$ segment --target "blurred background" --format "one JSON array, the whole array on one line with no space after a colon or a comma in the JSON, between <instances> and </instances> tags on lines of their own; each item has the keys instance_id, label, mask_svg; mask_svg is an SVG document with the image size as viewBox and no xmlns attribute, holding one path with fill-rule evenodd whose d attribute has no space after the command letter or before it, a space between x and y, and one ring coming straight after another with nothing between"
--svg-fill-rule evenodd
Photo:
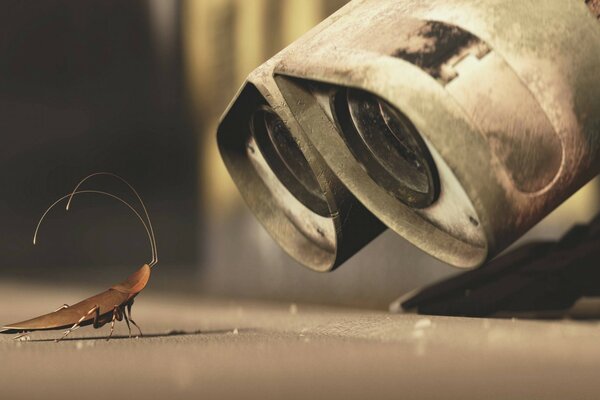
<instances>
[{"instance_id":1,"label":"blurred background","mask_svg":"<svg viewBox=\"0 0 600 400\"><path fill-rule=\"evenodd\" d=\"M304 269L287 257L263 230L244 205L222 163L216 147L215 133L218 119L250 71L343 5L345 0L43 0L0 0L0 194L0 280L40 282L51 285L72 282L99 289L120 280L149 259L149 248L141 226L127 209L109 199L83 195L68 213L60 206L51 213L40 233L40 244L34 248L31 241L36 222L48 205L71 190L81 177L97 171L111 171L123 176L139 189L153 216L161 262L150 290L177 291L206 295L383 308L401 294L458 272L427 256L388 231L336 272L325 276ZM586 223L600 211L600 185L596 179L521 241L557 238L575 223ZM99 178L86 186L127 194L117 182Z\"/></svg>"}]
</instances>

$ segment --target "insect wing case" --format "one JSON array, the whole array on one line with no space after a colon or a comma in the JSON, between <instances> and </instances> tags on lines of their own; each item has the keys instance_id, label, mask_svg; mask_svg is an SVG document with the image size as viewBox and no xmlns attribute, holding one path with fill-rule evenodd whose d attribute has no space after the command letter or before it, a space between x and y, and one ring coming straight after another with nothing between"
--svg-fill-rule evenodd
<instances>
[{"instance_id":1,"label":"insect wing case","mask_svg":"<svg viewBox=\"0 0 600 400\"><path fill-rule=\"evenodd\" d=\"M435 257L459 267L476 267L508 246L598 173L600 142L600 24L582 1L462 0L425 1L367 0L352 2L323 24L317 33L287 49L275 69L277 83L306 135L331 169L359 200L389 227Z\"/></svg>"},{"instance_id":2,"label":"insect wing case","mask_svg":"<svg viewBox=\"0 0 600 400\"><path fill-rule=\"evenodd\" d=\"M27 331L44 330L50 330L68 328L72 326L84 316L79 325L83 326L91 324L94 319L95 315L88 312L98 306L98 315L102 316L113 313L115 307L124 304L139 293L147 286L151 273L151 267L145 265L131 275L123 282L113 286L108 290L84 300L74 305L62 308L54 312L25 321L8 325L4 327L0 328L0 333L11 334Z\"/></svg>"},{"instance_id":3,"label":"insect wing case","mask_svg":"<svg viewBox=\"0 0 600 400\"><path fill-rule=\"evenodd\" d=\"M252 73L224 115L218 129L218 142L222 157L232 177L250 209L269 233L286 252L303 265L320 272L333 270L353 255L384 230L384 226L354 198L332 173L306 138L304 133L292 115L273 79L273 66L279 61L276 56Z\"/></svg>"}]
</instances>

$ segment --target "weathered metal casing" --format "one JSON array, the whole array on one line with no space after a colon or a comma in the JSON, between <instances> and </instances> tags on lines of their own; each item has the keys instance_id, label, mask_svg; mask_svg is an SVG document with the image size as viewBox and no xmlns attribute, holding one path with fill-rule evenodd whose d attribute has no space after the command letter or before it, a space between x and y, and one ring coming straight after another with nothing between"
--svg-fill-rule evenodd
<instances>
[{"instance_id":1,"label":"weathered metal casing","mask_svg":"<svg viewBox=\"0 0 600 400\"><path fill-rule=\"evenodd\" d=\"M297 261L315 271L324 272L333 270L357 252L385 229L384 225L362 206L348 190L341 184L307 140L303 131L296 121L273 79L273 67L279 59L275 57L254 71L246 81L222 118L218 130L218 142L222 157L232 177L248 206L268 232L283 249ZM279 167L286 167L277 160L278 164L268 163L268 155L255 140L253 131L250 127L255 110L268 106L284 123L291 138L303 156L309 173L317 182L324 198L314 207L309 207L286 186L287 182L277 175ZM299 160L283 160L292 163Z\"/></svg>"},{"instance_id":2,"label":"weathered metal casing","mask_svg":"<svg viewBox=\"0 0 600 400\"><path fill-rule=\"evenodd\" d=\"M389 227L428 253L456 267L475 267L496 255L517 239L597 174L600 169L600 24L583 0L484 0L355 0L282 53L275 69L277 83L305 134L333 172L361 202ZM407 205L375 181L367 164L360 162L349 148L347 138L336 111L336 94L348 88L358 89L377 96L393 106L412 123L430 152L436 171L439 185L436 200L426 207L417 208Z\"/></svg>"}]
</instances>

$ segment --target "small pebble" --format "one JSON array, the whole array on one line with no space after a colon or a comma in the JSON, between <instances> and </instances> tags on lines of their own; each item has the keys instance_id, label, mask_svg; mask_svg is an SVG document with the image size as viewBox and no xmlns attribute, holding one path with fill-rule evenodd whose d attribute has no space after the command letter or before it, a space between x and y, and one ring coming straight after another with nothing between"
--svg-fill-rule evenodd
<instances>
[{"instance_id":1,"label":"small pebble","mask_svg":"<svg viewBox=\"0 0 600 400\"><path fill-rule=\"evenodd\" d=\"M415 329L423 329L431 327L433 323L432 322L430 319L421 319L415 323Z\"/></svg>"},{"instance_id":2,"label":"small pebble","mask_svg":"<svg viewBox=\"0 0 600 400\"><path fill-rule=\"evenodd\" d=\"M296 304L294 303L293 302L290 306L289 310L290 314L295 315L298 313L298 308Z\"/></svg>"},{"instance_id":3,"label":"small pebble","mask_svg":"<svg viewBox=\"0 0 600 400\"><path fill-rule=\"evenodd\" d=\"M237 334L239 333L237 328L235 328L232 333L235 335L239 335Z\"/></svg>"}]
</instances>

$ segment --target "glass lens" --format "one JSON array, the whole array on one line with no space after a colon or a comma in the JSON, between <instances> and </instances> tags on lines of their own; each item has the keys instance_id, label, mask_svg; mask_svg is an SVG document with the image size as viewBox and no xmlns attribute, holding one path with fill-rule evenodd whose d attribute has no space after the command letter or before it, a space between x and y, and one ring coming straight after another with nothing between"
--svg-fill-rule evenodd
<instances>
[{"instance_id":1,"label":"glass lens","mask_svg":"<svg viewBox=\"0 0 600 400\"><path fill-rule=\"evenodd\" d=\"M407 205L417 208L425 208L434 203L438 195L438 183L437 172L427 146L408 118L384 100L366 92L357 90L349 90L336 96L335 104L336 112L345 141L357 159L364 167L373 180Z\"/></svg>"}]
</instances>

